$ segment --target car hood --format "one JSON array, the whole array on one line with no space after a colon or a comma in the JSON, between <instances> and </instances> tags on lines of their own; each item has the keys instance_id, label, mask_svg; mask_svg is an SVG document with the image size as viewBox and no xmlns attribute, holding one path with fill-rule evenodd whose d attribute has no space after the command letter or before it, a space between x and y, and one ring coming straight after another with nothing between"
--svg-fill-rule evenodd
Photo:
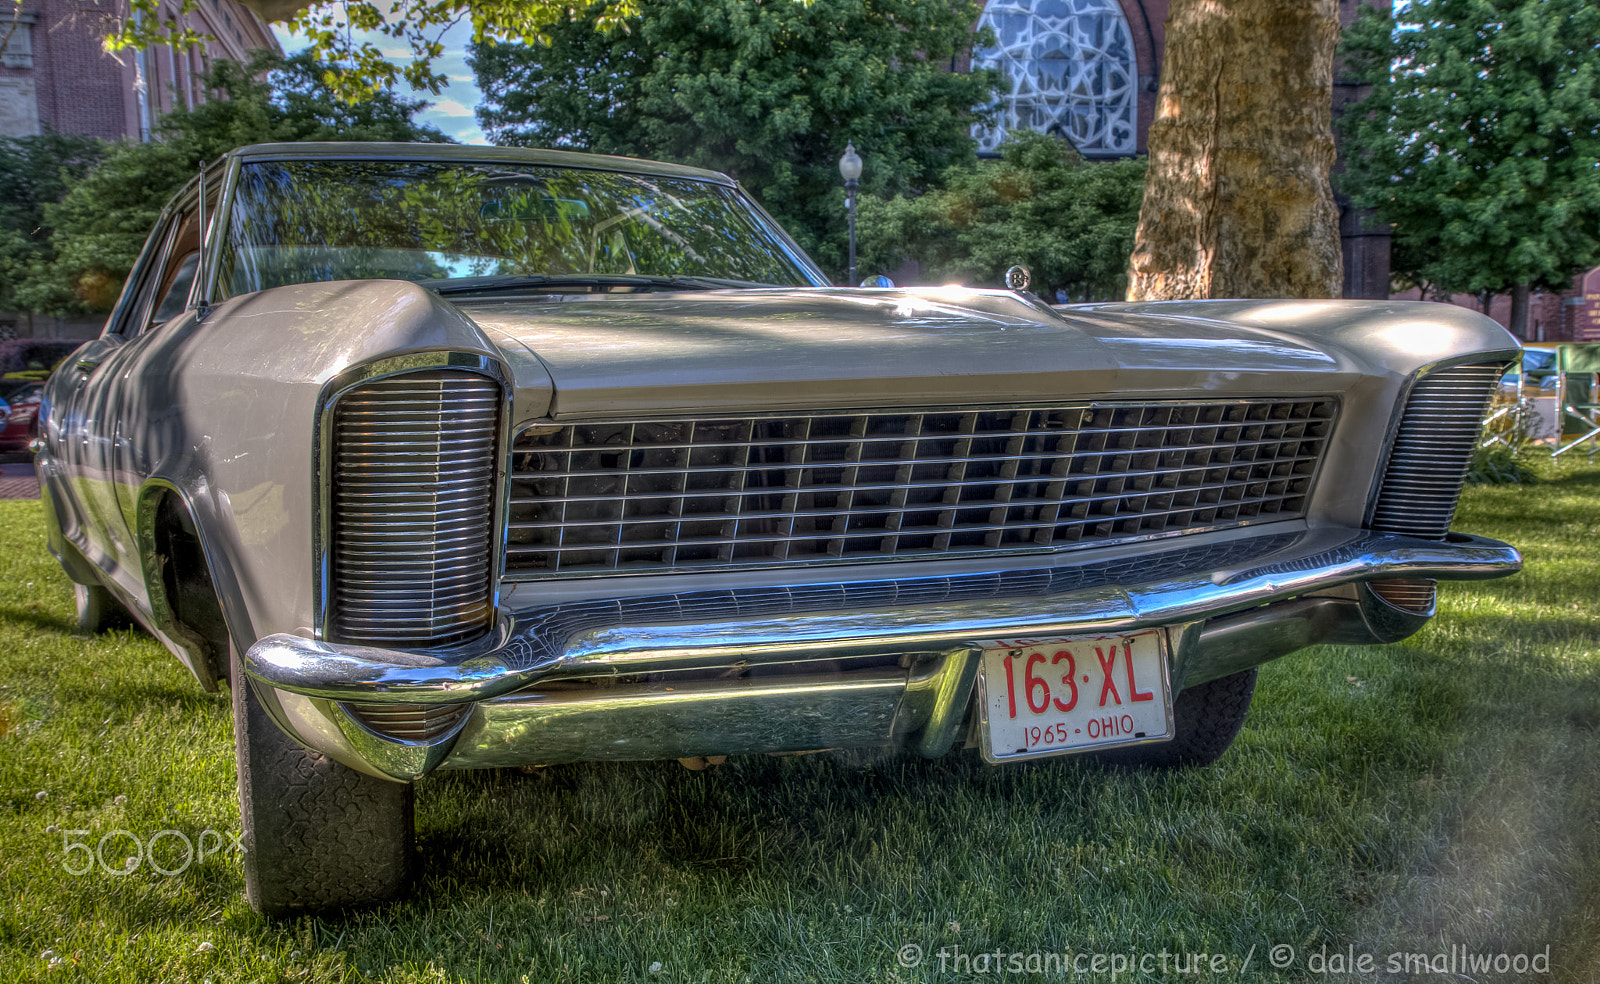
<instances>
[{"instance_id":1,"label":"car hood","mask_svg":"<svg viewBox=\"0 0 1600 984\"><path fill-rule=\"evenodd\" d=\"M819 288L592 295L556 295L459 301L455 304L484 330L512 363L537 360L554 382L553 417L568 418L616 413L885 406L963 405L1142 396L1272 395L1339 392L1363 367L1335 344L1295 336L1292 331L1177 313L1171 316L1090 308L1058 310L1013 292L954 289L864 290Z\"/></svg>"}]
</instances>

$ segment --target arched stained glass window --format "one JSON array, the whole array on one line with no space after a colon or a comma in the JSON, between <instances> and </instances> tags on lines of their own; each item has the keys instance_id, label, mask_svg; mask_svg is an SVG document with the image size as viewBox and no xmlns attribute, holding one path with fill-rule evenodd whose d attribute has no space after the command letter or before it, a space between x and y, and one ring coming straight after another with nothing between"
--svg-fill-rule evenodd
<instances>
[{"instance_id":1,"label":"arched stained glass window","mask_svg":"<svg viewBox=\"0 0 1600 984\"><path fill-rule=\"evenodd\" d=\"M1022 128L1063 135L1085 156L1130 154L1136 151L1136 65L1131 33L1116 0L992 0L985 9L979 24L993 29L998 46L974 51L973 67L999 69L1004 79L995 111L997 125L972 129L981 153L996 151L1008 130Z\"/></svg>"}]
</instances>

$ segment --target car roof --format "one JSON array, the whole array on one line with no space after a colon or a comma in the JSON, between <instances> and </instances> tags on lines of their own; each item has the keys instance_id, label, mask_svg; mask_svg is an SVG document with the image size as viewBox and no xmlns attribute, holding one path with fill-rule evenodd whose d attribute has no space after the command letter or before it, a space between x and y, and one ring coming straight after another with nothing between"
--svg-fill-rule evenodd
<instances>
[{"instance_id":1,"label":"car roof","mask_svg":"<svg viewBox=\"0 0 1600 984\"><path fill-rule=\"evenodd\" d=\"M538 165L687 178L732 186L736 183L725 174L701 168L631 158L545 149L447 144L345 141L327 142L262 143L237 148L224 155L247 161L318 159L435 161L472 161L490 163Z\"/></svg>"}]
</instances>

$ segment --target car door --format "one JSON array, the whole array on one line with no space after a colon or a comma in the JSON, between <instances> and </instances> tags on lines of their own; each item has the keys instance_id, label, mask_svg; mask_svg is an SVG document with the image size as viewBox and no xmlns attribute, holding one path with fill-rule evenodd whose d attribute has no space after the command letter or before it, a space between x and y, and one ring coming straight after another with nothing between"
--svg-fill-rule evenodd
<instances>
[{"instance_id":1,"label":"car door","mask_svg":"<svg viewBox=\"0 0 1600 984\"><path fill-rule=\"evenodd\" d=\"M79 348L72 357L70 378L58 393L53 412L57 419L58 451L67 466L69 492L81 522L83 551L90 562L131 591L139 587L140 571L122 569L130 547L115 488L115 381L126 360L130 324L135 323L140 312L148 309L149 298L182 215L165 212L147 244L102 335Z\"/></svg>"},{"instance_id":2,"label":"car door","mask_svg":"<svg viewBox=\"0 0 1600 984\"><path fill-rule=\"evenodd\" d=\"M79 377L66 418L75 432L71 443L75 494L86 518L90 560L134 594L143 588L142 568L134 533L135 495L146 476L130 467L129 445L142 443L154 409L173 403L172 394L142 392L140 383L149 376L140 370L160 328L187 313L199 256L199 219L192 201L171 212L149 246L146 261L136 273L135 289L100 339L76 352L74 368Z\"/></svg>"}]
</instances>

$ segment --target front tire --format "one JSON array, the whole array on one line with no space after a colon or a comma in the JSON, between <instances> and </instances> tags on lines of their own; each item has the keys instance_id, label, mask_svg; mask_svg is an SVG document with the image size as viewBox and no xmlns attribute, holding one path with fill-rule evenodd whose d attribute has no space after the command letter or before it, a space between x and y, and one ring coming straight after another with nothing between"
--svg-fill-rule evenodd
<instances>
[{"instance_id":1,"label":"front tire","mask_svg":"<svg viewBox=\"0 0 1600 984\"><path fill-rule=\"evenodd\" d=\"M270 717L234 659L232 690L247 900L256 911L268 917L284 917L379 903L399 897L409 882L413 839L413 790L410 784L386 781L355 771L303 746L282 731Z\"/></svg>"}]
</instances>

